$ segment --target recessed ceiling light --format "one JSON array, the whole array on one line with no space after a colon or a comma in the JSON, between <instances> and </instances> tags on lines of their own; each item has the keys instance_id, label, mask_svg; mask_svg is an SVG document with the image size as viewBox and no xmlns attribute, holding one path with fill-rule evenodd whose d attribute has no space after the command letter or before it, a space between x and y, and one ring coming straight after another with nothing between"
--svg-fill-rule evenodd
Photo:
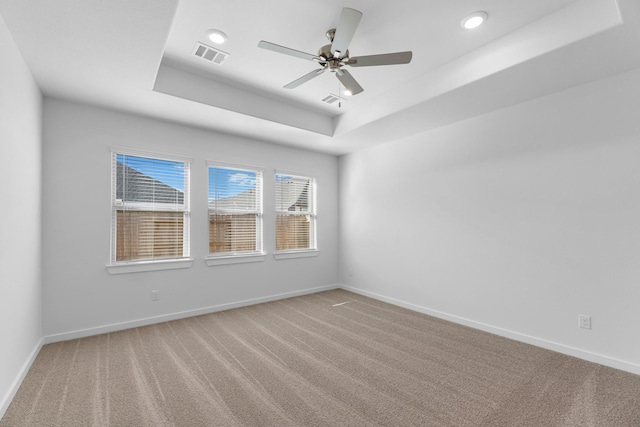
<instances>
[{"instance_id":1,"label":"recessed ceiling light","mask_svg":"<svg viewBox=\"0 0 640 427\"><path fill-rule=\"evenodd\" d=\"M227 35L223 32L219 30L215 29L211 29L206 32L207 36L211 42L218 44L224 44L228 39Z\"/></svg>"},{"instance_id":2,"label":"recessed ceiling light","mask_svg":"<svg viewBox=\"0 0 640 427\"><path fill-rule=\"evenodd\" d=\"M462 28L467 29L472 29L476 28L482 24L488 17L487 13L483 11L479 11L471 14L465 17L461 22Z\"/></svg>"},{"instance_id":3,"label":"recessed ceiling light","mask_svg":"<svg viewBox=\"0 0 640 427\"><path fill-rule=\"evenodd\" d=\"M350 96L352 95L351 91L347 90L344 90L343 94L346 96Z\"/></svg>"}]
</instances>

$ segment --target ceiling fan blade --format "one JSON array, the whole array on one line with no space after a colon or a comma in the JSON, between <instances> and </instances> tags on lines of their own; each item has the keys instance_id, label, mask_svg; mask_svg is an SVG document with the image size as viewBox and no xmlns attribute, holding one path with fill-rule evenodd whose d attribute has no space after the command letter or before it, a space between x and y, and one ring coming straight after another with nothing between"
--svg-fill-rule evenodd
<instances>
[{"instance_id":1,"label":"ceiling fan blade","mask_svg":"<svg viewBox=\"0 0 640 427\"><path fill-rule=\"evenodd\" d=\"M363 92L364 89L360 86L353 76L346 70L339 69L336 73L336 76L345 88L353 95Z\"/></svg>"},{"instance_id":2,"label":"ceiling fan blade","mask_svg":"<svg viewBox=\"0 0 640 427\"><path fill-rule=\"evenodd\" d=\"M258 42L258 47L276 52L296 57L307 60L316 61L320 61L323 59L315 55L314 55L296 50L275 44L269 42L263 41Z\"/></svg>"},{"instance_id":3,"label":"ceiling fan blade","mask_svg":"<svg viewBox=\"0 0 640 427\"><path fill-rule=\"evenodd\" d=\"M386 65L405 64L409 63L412 58L412 51L406 51L404 52L397 52L393 53L364 56L350 58L346 64L354 67Z\"/></svg>"},{"instance_id":4,"label":"ceiling fan blade","mask_svg":"<svg viewBox=\"0 0 640 427\"><path fill-rule=\"evenodd\" d=\"M325 68L321 68L312 71L297 79L284 86L284 88L291 89L295 88L308 81L322 74L325 70Z\"/></svg>"},{"instance_id":5,"label":"ceiling fan blade","mask_svg":"<svg viewBox=\"0 0 640 427\"><path fill-rule=\"evenodd\" d=\"M350 8L344 7L342 11L336 31L332 42L331 51L335 56L340 56L345 54L352 39L356 31L362 17L362 12ZM336 51L340 51L340 54L336 55Z\"/></svg>"}]
</instances>

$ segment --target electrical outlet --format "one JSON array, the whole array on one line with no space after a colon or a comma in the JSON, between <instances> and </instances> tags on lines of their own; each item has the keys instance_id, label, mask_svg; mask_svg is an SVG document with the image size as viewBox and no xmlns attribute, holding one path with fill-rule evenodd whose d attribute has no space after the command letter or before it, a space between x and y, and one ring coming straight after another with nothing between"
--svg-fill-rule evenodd
<instances>
[{"instance_id":1,"label":"electrical outlet","mask_svg":"<svg viewBox=\"0 0 640 427\"><path fill-rule=\"evenodd\" d=\"M152 291L151 292L151 300L154 301L158 301L159 299L159 290L154 290Z\"/></svg>"},{"instance_id":2,"label":"electrical outlet","mask_svg":"<svg viewBox=\"0 0 640 427\"><path fill-rule=\"evenodd\" d=\"M350 268L348 272L349 277L352 277L353 275L353 269Z\"/></svg>"},{"instance_id":3,"label":"electrical outlet","mask_svg":"<svg viewBox=\"0 0 640 427\"><path fill-rule=\"evenodd\" d=\"M591 317L586 315L579 315L579 327L582 328L587 329L591 329Z\"/></svg>"}]
</instances>

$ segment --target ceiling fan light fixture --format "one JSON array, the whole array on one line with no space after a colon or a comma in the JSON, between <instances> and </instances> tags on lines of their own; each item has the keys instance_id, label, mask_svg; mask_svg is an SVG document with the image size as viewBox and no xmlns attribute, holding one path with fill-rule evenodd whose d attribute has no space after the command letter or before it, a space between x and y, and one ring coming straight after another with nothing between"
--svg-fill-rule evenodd
<instances>
[{"instance_id":1,"label":"ceiling fan light fixture","mask_svg":"<svg viewBox=\"0 0 640 427\"><path fill-rule=\"evenodd\" d=\"M488 16L487 12L481 11L477 11L466 16L461 22L462 28L467 29L474 29L478 27L487 20Z\"/></svg>"},{"instance_id":2,"label":"ceiling fan light fixture","mask_svg":"<svg viewBox=\"0 0 640 427\"><path fill-rule=\"evenodd\" d=\"M228 40L228 36L223 32L220 30L215 29L211 29L205 32L207 36L210 41L216 44L223 44Z\"/></svg>"}]
</instances>

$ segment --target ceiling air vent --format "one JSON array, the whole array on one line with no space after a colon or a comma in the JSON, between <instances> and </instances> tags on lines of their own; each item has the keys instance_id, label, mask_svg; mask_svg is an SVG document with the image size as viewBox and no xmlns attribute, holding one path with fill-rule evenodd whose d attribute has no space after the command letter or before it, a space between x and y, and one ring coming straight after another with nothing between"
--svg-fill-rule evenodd
<instances>
[{"instance_id":1,"label":"ceiling air vent","mask_svg":"<svg viewBox=\"0 0 640 427\"><path fill-rule=\"evenodd\" d=\"M220 65L226 60L229 55L228 53L222 51L202 43L198 42L195 47L193 53L196 56L219 65Z\"/></svg>"},{"instance_id":2,"label":"ceiling air vent","mask_svg":"<svg viewBox=\"0 0 640 427\"><path fill-rule=\"evenodd\" d=\"M341 101L345 101L345 98L342 98L337 95L331 94L330 94L321 100L324 102L328 104L333 104L336 102Z\"/></svg>"}]
</instances>

